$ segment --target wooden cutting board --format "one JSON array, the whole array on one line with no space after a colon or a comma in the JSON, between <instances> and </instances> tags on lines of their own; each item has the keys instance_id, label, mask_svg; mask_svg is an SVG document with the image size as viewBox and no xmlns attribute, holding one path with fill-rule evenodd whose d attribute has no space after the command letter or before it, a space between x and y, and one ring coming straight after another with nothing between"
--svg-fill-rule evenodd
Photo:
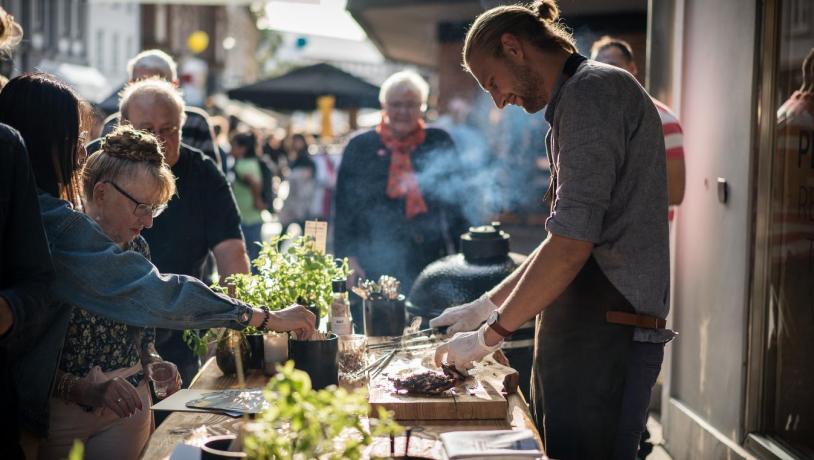
<instances>
[{"instance_id":1,"label":"wooden cutting board","mask_svg":"<svg viewBox=\"0 0 814 460\"><path fill-rule=\"evenodd\" d=\"M507 398L502 393L503 377L513 369L498 364L492 360L487 360L471 371L473 377L441 395L435 396L418 396L395 393L390 381L390 377L403 377L412 372L422 372L428 370L437 370L432 363L432 355L420 355L399 353L393 359L386 369L369 383L369 400L371 407L371 415L375 416L379 406L393 412L395 420L491 420L506 419L508 407Z\"/></svg>"}]
</instances>

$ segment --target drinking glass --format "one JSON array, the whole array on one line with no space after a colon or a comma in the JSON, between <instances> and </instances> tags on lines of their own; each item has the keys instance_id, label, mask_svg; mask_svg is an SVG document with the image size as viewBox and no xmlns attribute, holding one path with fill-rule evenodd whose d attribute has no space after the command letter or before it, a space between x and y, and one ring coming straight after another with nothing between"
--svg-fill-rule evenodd
<instances>
[{"instance_id":1,"label":"drinking glass","mask_svg":"<svg viewBox=\"0 0 814 460\"><path fill-rule=\"evenodd\" d=\"M340 385L344 384L352 386L364 383L364 375L356 375L357 372L366 366L367 350L367 337L364 335L357 334L353 335L345 335L339 336L338 353L337 359L338 363L339 379Z\"/></svg>"},{"instance_id":2,"label":"drinking glass","mask_svg":"<svg viewBox=\"0 0 814 460\"><path fill-rule=\"evenodd\" d=\"M177 380L178 372L177 368L174 363L163 361L150 363L148 366L150 373L150 379L153 383L153 387L155 394L158 399L162 399L168 396L169 391L175 386Z\"/></svg>"}]
</instances>

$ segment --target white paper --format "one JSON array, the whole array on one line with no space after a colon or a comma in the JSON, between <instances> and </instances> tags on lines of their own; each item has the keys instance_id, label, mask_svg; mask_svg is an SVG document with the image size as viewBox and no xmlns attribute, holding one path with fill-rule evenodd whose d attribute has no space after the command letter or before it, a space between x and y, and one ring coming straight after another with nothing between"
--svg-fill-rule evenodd
<instances>
[{"instance_id":1,"label":"white paper","mask_svg":"<svg viewBox=\"0 0 814 460\"><path fill-rule=\"evenodd\" d=\"M239 416L243 412L250 413L254 412L254 408L249 408L245 411L232 411L229 409L222 409L216 408L208 409L192 408L185 405L191 401L201 399L213 393L222 393L235 392L239 390L189 389L182 389L161 401L150 408L155 411L170 411L199 412L220 413L232 416ZM252 389L240 390L246 392L263 392L258 388Z\"/></svg>"},{"instance_id":2,"label":"white paper","mask_svg":"<svg viewBox=\"0 0 814 460\"><path fill-rule=\"evenodd\" d=\"M539 449L532 432L528 430L492 430L488 431L463 431L443 433L440 437L448 459L498 458L505 459L518 459L539 458L544 455Z\"/></svg>"}]
</instances>

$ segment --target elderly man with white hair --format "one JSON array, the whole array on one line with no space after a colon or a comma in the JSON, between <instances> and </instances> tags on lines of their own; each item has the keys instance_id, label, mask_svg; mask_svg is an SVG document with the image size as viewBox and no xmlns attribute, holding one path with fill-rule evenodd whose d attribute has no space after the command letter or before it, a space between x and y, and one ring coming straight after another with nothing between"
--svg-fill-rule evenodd
<instances>
[{"instance_id":1,"label":"elderly man with white hair","mask_svg":"<svg viewBox=\"0 0 814 460\"><path fill-rule=\"evenodd\" d=\"M348 257L353 271L350 282L354 283L358 277L377 278L382 275L392 275L400 280L403 292L408 292L419 272L429 263L454 251L459 235L469 226L462 217L462 181L455 181L461 166L454 144L447 133L439 129L425 127L423 117L430 88L424 79L413 71L401 71L389 77L381 87L380 100L383 109L381 122L377 127L352 138L345 148L337 179L335 233L335 248L337 256Z\"/></svg>"},{"instance_id":2,"label":"elderly man with white hair","mask_svg":"<svg viewBox=\"0 0 814 460\"><path fill-rule=\"evenodd\" d=\"M181 132L181 140L186 146L201 150L205 155L213 160L218 166L222 168L222 161L219 151L216 146L214 132L207 113L198 107L184 106L184 112L186 116ZM171 56L159 49L150 49L141 52L128 61L127 67L129 78L129 83L153 77L157 77L172 83L173 85L178 86L177 64ZM105 121L101 136L103 137L111 132L119 123L120 114L118 112L109 116Z\"/></svg>"},{"instance_id":3,"label":"elderly man with white hair","mask_svg":"<svg viewBox=\"0 0 814 460\"><path fill-rule=\"evenodd\" d=\"M176 178L177 194L169 201L167 209L154 223L152 228L144 230L142 234L149 244L154 265L163 273L185 274L199 279L203 278L203 264L209 251L213 253L218 272L222 278L235 273L249 273L249 262L240 225L240 214L228 183L219 168L199 151L182 144L180 129L185 120L184 103L176 87L168 81L155 77L129 84L122 92L120 102L121 123L131 125L137 129L154 133L162 143L166 160ZM177 365L184 381L189 383L199 368L198 359L183 342L181 332L158 329L156 347L165 359ZM99 149L98 139L87 146L89 154Z\"/></svg>"}]
</instances>

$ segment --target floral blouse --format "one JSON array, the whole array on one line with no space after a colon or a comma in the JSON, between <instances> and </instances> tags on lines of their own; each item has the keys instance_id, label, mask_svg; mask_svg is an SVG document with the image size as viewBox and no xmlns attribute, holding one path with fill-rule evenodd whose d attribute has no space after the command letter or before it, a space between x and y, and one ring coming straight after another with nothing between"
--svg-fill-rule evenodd
<instances>
[{"instance_id":1,"label":"floral blouse","mask_svg":"<svg viewBox=\"0 0 814 460\"><path fill-rule=\"evenodd\" d=\"M91 313L77 306L72 312L59 366L60 370L82 378L89 373L90 369L98 364L104 373L122 368L129 368L142 361L142 356L148 355L155 341L155 329L130 326ZM147 242L140 235L126 245L124 249L139 252L149 260L150 254ZM127 379L132 385L137 386L143 378L143 371Z\"/></svg>"}]
</instances>

